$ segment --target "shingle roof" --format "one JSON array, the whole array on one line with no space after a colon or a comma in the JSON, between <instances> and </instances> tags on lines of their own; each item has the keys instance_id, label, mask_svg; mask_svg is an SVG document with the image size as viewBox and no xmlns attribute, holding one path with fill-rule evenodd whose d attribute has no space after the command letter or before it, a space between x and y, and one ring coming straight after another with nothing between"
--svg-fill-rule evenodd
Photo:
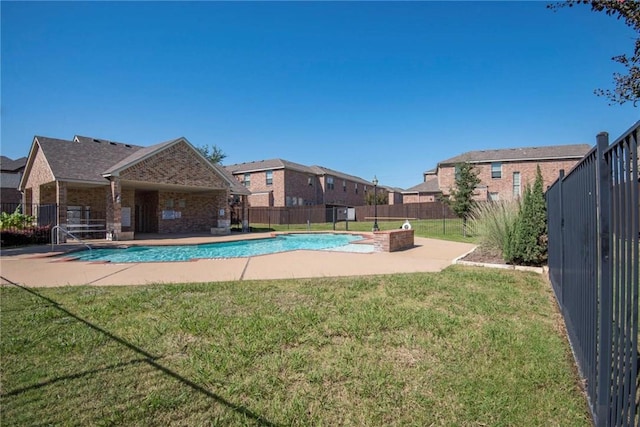
<instances>
[{"instance_id":1,"label":"shingle roof","mask_svg":"<svg viewBox=\"0 0 640 427\"><path fill-rule=\"evenodd\" d=\"M220 174L225 177L230 184L230 188L231 194L240 195L250 195L251 191L235 179L235 178L224 166L216 164L212 164L213 168Z\"/></svg>"},{"instance_id":2,"label":"shingle roof","mask_svg":"<svg viewBox=\"0 0 640 427\"><path fill-rule=\"evenodd\" d=\"M224 166L230 173L234 174L280 169L288 169L295 170L306 173L315 173L307 166L278 158L272 159L235 164Z\"/></svg>"},{"instance_id":3,"label":"shingle roof","mask_svg":"<svg viewBox=\"0 0 640 427\"><path fill-rule=\"evenodd\" d=\"M101 139L79 136L75 135L73 141L37 136L34 139L42 149L56 180L90 182L104 184L108 182L104 176L120 170L175 143L187 139L181 138L175 139L147 147L110 141ZM223 168L217 165L212 165L213 169L229 183L232 194L251 194L248 190L241 185Z\"/></svg>"},{"instance_id":4,"label":"shingle roof","mask_svg":"<svg viewBox=\"0 0 640 427\"><path fill-rule=\"evenodd\" d=\"M26 166L27 157L22 157L14 160L5 156L0 156L0 171L5 172L14 172L18 171Z\"/></svg>"},{"instance_id":5,"label":"shingle roof","mask_svg":"<svg viewBox=\"0 0 640 427\"><path fill-rule=\"evenodd\" d=\"M571 145L526 147L501 149L470 151L443 161L439 162L439 165L449 165L463 162L478 163L497 161L514 161L537 160L565 159L568 158L582 158L592 147L587 144L575 144Z\"/></svg>"},{"instance_id":6,"label":"shingle roof","mask_svg":"<svg viewBox=\"0 0 640 427\"><path fill-rule=\"evenodd\" d=\"M94 182L103 184L107 182L101 174L107 169L144 147L84 137L75 137L73 141L64 140L40 136L35 137L47 160L56 180L71 181Z\"/></svg>"},{"instance_id":7,"label":"shingle roof","mask_svg":"<svg viewBox=\"0 0 640 427\"><path fill-rule=\"evenodd\" d=\"M365 185L369 185L374 186L371 182L363 179L359 177L351 175L320 166L313 166L309 168L317 175L331 175L339 179L349 180L353 182L358 182Z\"/></svg>"},{"instance_id":8,"label":"shingle roof","mask_svg":"<svg viewBox=\"0 0 640 427\"><path fill-rule=\"evenodd\" d=\"M423 174L427 175L425 174L437 174L437 168L433 168L433 169L428 170L423 173Z\"/></svg>"},{"instance_id":9,"label":"shingle roof","mask_svg":"<svg viewBox=\"0 0 640 427\"><path fill-rule=\"evenodd\" d=\"M18 173L14 173L0 172L0 187L5 188L18 189L22 174Z\"/></svg>"},{"instance_id":10,"label":"shingle roof","mask_svg":"<svg viewBox=\"0 0 640 427\"><path fill-rule=\"evenodd\" d=\"M438 185L438 178L431 178L426 181L421 183L406 190L401 193L436 193L441 191Z\"/></svg>"},{"instance_id":11,"label":"shingle roof","mask_svg":"<svg viewBox=\"0 0 640 427\"><path fill-rule=\"evenodd\" d=\"M228 165L224 167L232 174L239 174L269 170L286 169L295 170L301 172L314 175L330 175L339 179L343 179L367 185L373 185L372 183L359 177L351 175L324 167L315 165L313 166L308 166L282 159L278 158L273 159Z\"/></svg>"}]
</instances>

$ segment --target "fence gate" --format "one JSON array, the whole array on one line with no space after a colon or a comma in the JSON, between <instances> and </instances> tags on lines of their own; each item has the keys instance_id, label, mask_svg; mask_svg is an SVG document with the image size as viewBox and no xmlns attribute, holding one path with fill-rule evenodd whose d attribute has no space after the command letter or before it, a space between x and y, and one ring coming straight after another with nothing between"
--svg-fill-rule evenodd
<instances>
[{"instance_id":1,"label":"fence gate","mask_svg":"<svg viewBox=\"0 0 640 427\"><path fill-rule=\"evenodd\" d=\"M597 145L565 176L561 170L560 177L546 192L548 219L549 253L549 276L566 324L568 334L580 372L586 381L586 390L595 426L638 426L640 405L638 368L639 364L638 353L639 235L640 186L638 170L640 163L638 148L639 121L609 147L608 134L602 133L597 136Z\"/></svg>"}]
</instances>

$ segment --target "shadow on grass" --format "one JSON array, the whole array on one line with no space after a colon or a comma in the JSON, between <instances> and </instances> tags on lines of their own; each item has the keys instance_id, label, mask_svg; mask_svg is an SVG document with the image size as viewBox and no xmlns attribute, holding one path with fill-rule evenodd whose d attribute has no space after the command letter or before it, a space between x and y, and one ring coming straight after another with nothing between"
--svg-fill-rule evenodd
<instances>
[{"instance_id":1,"label":"shadow on grass","mask_svg":"<svg viewBox=\"0 0 640 427\"><path fill-rule=\"evenodd\" d=\"M16 389L0 395L0 397L7 397L19 395L19 394L51 385L61 381L77 379L107 371L146 362L149 359L136 359L111 365L100 369L91 370L63 376L57 377L50 380L39 383L26 387Z\"/></svg>"},{"instance_id":2,"label":"shadow on grass","mask_svg":"<svg viewBox=\"0 0 640 427\"><path fill-rule=\"evenodd\" d=\"M124 366L145 363L160 371L194 390L211 398L237 412L256 421L259 425L266 426L277 426L273 423L243 406L235 404L212 392L162 365L157 362L159 358L117 336L82 318L67 310L54 300L40 294L32 289L13 282L3 277L6 282L46 301L60 311L82 323L88 327L106 336L110 339L144 357L141 359L136 359L100 369L57 378L31 386L11 391L3 395L3 397L17 395L26 391L43 387L69 378L74 379Z\"/></svg>"}]
</instances>

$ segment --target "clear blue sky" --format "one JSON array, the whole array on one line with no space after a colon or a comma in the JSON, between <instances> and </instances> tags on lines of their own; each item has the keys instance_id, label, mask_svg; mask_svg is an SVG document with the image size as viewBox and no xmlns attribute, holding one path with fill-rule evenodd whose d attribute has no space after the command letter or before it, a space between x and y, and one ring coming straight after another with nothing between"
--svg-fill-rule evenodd
<instances>
[{"instance_id":1,"label":"clear blue sky","mask_svg":"<svg viewBox=\"0 0 640 427\"><path fill-rule=\"evenodd\" d=\"M76 134L147 146L184 135L194 146L217 145L227 154L224 164L279 158L308 165L320 165L371 180L376 174L381 184L406 188L422 182L422 174L442 160L471 150L580 143L595 144L596 133L608 130L612 141L640 118L640 110L629 104L614 107L592 93L595 88L612 88L612 73L624 70L609 58L632 51L634 32L622 22L583 6L554 12L545 8L547 2L96 2L1 2L1 154L13 158L27 156L34 134L70 140Z\"/></svg>"}]
</instances>

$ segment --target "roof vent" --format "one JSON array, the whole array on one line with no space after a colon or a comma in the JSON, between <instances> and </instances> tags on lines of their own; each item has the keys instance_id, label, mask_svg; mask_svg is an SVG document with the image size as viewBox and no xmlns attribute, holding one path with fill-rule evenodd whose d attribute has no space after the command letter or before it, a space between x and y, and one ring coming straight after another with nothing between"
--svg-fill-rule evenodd
<instances>
[{"instance_id":1,"label":"roof vent","mask_svg":"<svg viewBox=\"0 0 640 427\"><path fill-rule=\"evenodd\" d=\"M110 145L118 145L114 142L109 142Z\"/></svg>"},{"instance_id":2,"label":"roof vent","mask_svg":"<svg viewBox=\"0 0 640 427\"><path fill-rule=\"evenodd\" d=\"M131 145L127 144L125 144L125 147L130 148L131 148Z\"/></svg>"},{"instance_id":3,"label":"roof vent","mask_svg":"<svg viewBox=\"0 0 640 427\"><path fill-rule=\"evenodd\" d=\"M93 141L98 143L102 142L99 140L94 138Z\"/></svg>"}]
</instances>

